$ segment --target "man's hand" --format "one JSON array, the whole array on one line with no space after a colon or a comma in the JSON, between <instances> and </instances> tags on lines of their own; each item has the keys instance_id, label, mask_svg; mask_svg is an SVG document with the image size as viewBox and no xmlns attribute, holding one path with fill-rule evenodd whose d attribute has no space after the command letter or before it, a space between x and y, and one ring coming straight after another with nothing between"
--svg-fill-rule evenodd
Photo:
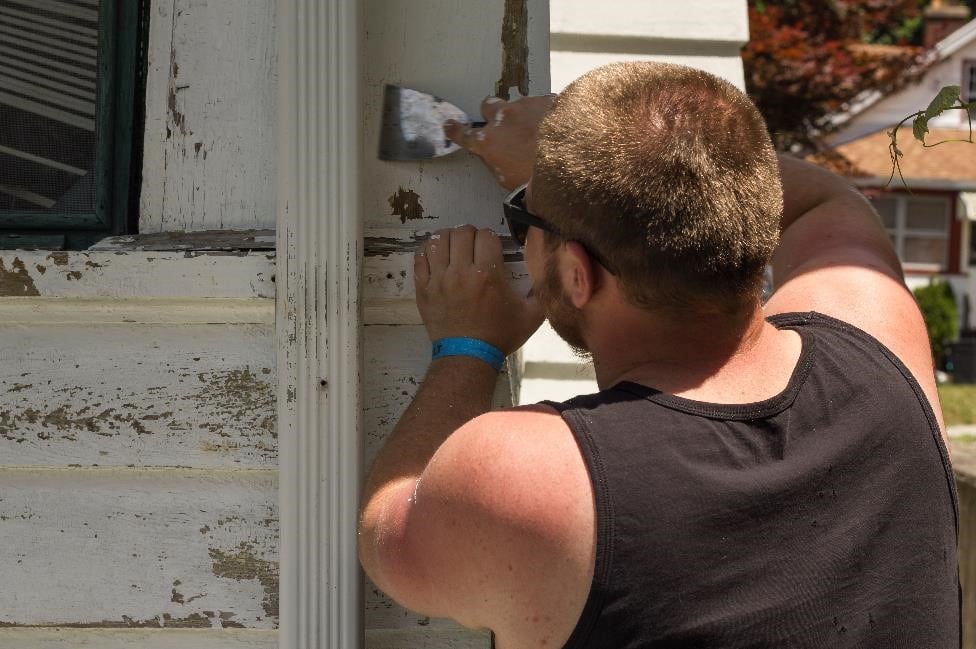
<instances>
[{"instance_id":1,"label":"man's hand","mask_svg":"<svg viewBox=\"0 0 976 649\"><path fill-rule=\"evenodd\" d=\"M452 121L446 122L444 130L448 138L479 157L495 176L500 185L510 190L527 183L531 174L535 156L537 127L552 105L556 95L525 97L510 103L492 96L486 99L481 104L481 112L487 124L481 128L474 128Z\"/></svg>"},{"instance_id":2,"label":"man's hand","mask_svg":"<svg viewBox=\"0 0 976 649\"><path fill-rule=\"evenodd\" d=\"M478 230L467 224L457 228L440 230L432 235L415 257L415 278L417 305L431 340L447 337L462 336L478 338L494 345L507 355L518 349L541 324L544 318L543 310L535 298L517 294L504 268L501 241L491 229Z\"/></svg>"}]
</instances>

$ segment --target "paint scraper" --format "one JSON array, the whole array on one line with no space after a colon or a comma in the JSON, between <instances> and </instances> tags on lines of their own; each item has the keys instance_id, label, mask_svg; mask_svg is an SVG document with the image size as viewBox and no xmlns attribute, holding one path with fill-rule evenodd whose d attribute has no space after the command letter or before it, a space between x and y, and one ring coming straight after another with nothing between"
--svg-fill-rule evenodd
<instances>
[{"instance_id":1,"label":"paint scraper","mask_svg":"<svg viewBox=\"0 0 976 649\"><path fill-rule=\"evenodd\" d=\"M443 126L448 119L476 127L483 127L486 122L473 122L465 112L453 104L433 95L394 85L387 84L384 89L383 111L380 136L379 159L393 161L422 160L445 156L461 148L444 136Z\"/></svg>"}]
</instances>

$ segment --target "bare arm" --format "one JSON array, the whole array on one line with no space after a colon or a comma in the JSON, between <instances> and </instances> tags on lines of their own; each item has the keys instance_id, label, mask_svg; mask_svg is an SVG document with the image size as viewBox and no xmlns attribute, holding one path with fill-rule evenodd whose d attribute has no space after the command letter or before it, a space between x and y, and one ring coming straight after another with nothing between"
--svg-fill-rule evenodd
<instances>
[{"instance_id":1,"label":"bare arm","mask_svg":"<svg viewBox=\"0 0 976 649\"><path fill-rule=\"evenodd\" d=\"M467 356L451 356L433 361L419 390L378 455L368 476L362 499L359 547L363 568L378 585L400 601L428 611L440 611L453 594L448 590L431 590L431 583L412 572L418 568L416 561L405 561L405 553L419 537L410 527L414 522L414 505L419 482L437 451L458 428L488 410L497 374L489 364ZM508 354L517 349L542 322L542 311L534 299L517 295L505 276L500 239L492 232L467 226L435 233L414 260L417 303L431 339L460 336L483 339Z\"/></svg>"},{"instance_id":2,"label":"bare arm","mask_svg":"<svg viewBox=\"0 0 976 649\"><path fill-rule=\"evenodd\" d=\"M901 265L886 233L870 203L843 179L819 167L788 156L780 156L780 164L784 195L781 242L773 258L775 291L765 307L769 314L794 311L818 311L855 325L878 339L901 359L919 382L944 429L934 376L934 368L924 322L913 297L905 285Z\"/></svg>"}]
</instances>

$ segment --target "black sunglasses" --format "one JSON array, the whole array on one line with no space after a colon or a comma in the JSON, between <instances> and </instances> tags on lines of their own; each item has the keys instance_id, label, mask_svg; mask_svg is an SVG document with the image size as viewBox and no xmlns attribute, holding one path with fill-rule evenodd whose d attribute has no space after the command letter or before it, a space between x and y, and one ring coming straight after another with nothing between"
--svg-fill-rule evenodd
<instances>
[{"instance_id":1,"label":"black sunglasses","mask_svg":"<svg viewBox=\"0 0 976 649\"><path fill-rule=\"evenodd\" d=\"M520 246L524 246L529 228L533 226L563 238L562 233L554 226L528 211L525 206L526 185L522 185L509 194L503 201L503 211L513 239L517 241ZM616 274L610 264L599 254L595 252L591 246L577 239L576 241L585 249L587 253L597 261L612 274Z\"/></svg>"}]
</instances>

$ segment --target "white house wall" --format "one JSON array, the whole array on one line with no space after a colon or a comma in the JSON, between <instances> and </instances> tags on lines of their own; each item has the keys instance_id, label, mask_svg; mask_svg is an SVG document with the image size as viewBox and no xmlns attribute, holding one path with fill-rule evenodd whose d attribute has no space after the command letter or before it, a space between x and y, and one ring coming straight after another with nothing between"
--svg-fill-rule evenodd
<instances>
[{"instance_id":1,"label":"white house wall","mask_svg":"<svg viewBox=\"0 0 976 649\"><path fill-rule=\"evenodd\" d=\"M276 196L277 60L275 38L275 2L268 0L152 0L150 19L143 174L139 226L140 233L226 229L271 229L275 227Z\"/></svg>"},{"instance_id":2,"label":"white house wall","mask_svg":"<svg viewBox=\"0 0 976 649\"><path fill-rule=\"evenodd\" d=\"M362 93L364 125L362 211L365 238L363 267L364 333L363 401L367 459L368 463L415 393L430 360L430 342L415 310L412 272L414 250L426 235L436 229L469 223L506 233L501 206L505 193L482 164L464 151L426 162L385 162L377 158L383 87L388 82L440 95L478 119L481 100L498 92L517 98L521 92L538 95L549 91L547 0L494 0L488 3L465 0L364 0L365 28ZM452 622L421 617L400 608L367 583L365 621L368 649L441 646L462 649L490 646L488 633L465 630ZM512 402L507 375L499 381L495 402L504 405ZM509 267L514 282L525 282L524 266L513 259ZM512 43L528 44L527 58L521 59ZM524 28L514 19L525 15Z\"/></svg>"},{"instance_id":3,"label":"white house wall","mask_svg":"<svg viewBox=\"0 0 976 649\"><path fill-rule=\"evenodd\" d=\"M7 586L0 595L0 648L145 647L149 649L272 649L277 646L279 534L274 326L275 264L273 247L273 232L230 233L275 228L277 183L275 2L268 0L151 0L140 234L91 251L0 251L0 538L3 542L0 576ZM220 235L191 233L202 230L224 230Z\"/></svg>"},{"instance_id":4,"label":"white house wall","mask_svg":"<svg viewBox=\"0 0 976 649\"><path fill-rule=\"evenodd\" d=\"M926 108L936 94L942 87L950 85L960 85L962 79L963 61L967 59L976 59L976 38L966 46L961 48L948 58L934 65L920 82L908 86L900 91L878 101L855 116L828 139L832 145L840 145L868 134L890 129L912 113ZM929 122L931 128L965 128L966 123L964 111L947 111L945 114Z\"/></svg>"},{"instance_id":5,"label":"white house wall","mask_svg":"<svg viewBox=\"0 0 976 649\"><path fill-rule=\"evenodd\" d=\"M612 61L650 60L682 64L707 70L743 87L744 80L739 50L748 39L748 16L745 2L738 0L691 0L684 2L648 2L644 0L620 0L610 3L594 3L587 0L551 0L551 53L553 90L559 90L586 71Z\"/></svg>"}]
</instances>

